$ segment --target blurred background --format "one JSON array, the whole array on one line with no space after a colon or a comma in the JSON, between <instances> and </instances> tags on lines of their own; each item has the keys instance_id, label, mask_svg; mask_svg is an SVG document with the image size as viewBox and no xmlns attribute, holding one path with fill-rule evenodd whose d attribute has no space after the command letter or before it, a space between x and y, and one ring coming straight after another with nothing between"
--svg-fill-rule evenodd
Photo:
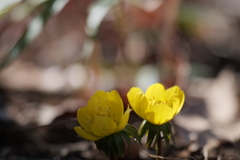
<instances>
[{"instance_id":1,"label":"blurred background","mask_svg":"<svg viewBox=\"0 0 240 160\"><path fill-rule=\"evenodd\" d=\"M182 110L171 122L174 132L176 143L168 148L164 146L164 156L177 158L193 156L197 159L240 159L240 94L239 76L240 68L240 1L234 0L194 0L52 0L0 0L0 158L9 159L79 159L104 159L104 155L96 150L94 143L86 141L76 135L73 127L77 125L76 116L77 109L86 105L90 97L98 90L118 90L127 108L128 103L126 95L131 87L136 86L144 90L150 85L157 82L163 83L167 88L177 84L185 91L186 100ZM132 147L128 150L124 159L155 159L145 153L154 154L154 149L146 150L144 146L133 143ZM131 111L130 124L138 128L142 119Z\"/></svg>"}]
</instances>

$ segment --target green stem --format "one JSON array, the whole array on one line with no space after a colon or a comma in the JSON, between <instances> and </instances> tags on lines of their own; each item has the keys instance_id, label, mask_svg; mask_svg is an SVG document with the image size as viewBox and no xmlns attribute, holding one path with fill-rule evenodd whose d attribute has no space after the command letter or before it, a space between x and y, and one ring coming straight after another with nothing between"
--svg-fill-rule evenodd
<instances>
[{"instance_id":1,"label":"green stem","mask_svg":"<svg viewBox=\"0 0 240 160\"><path fill-rule=\"evenodd\" d=\"M157 139L156 148L156 153L157 155L162 156L162 147L161 138L159 138ZM161 160L161 158L156 158L156 160Z\"/></svg>"}]
</instances>

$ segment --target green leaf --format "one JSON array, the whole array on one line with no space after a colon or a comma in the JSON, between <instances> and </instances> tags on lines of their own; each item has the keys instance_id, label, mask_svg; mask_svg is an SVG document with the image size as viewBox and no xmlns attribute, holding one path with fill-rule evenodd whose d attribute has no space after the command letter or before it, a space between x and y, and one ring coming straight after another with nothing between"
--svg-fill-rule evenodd
<instances>
[{"instance_id":1,"label":"green leaf","mask_svg":"<svg viewBox=\"0 0 240 160\"><path fill-rule=\"evenodd\" d=\"M168 147L170 144L171 134L171 130L170 132L168 128L164 123L162 126L161 124L162 131L165 141Z\"/></svg>"},{"instance_id":2,"label":"green leaf","mask_svg":"<svg viewBox=\"0 0 240 160\"><path fill-rule=\"evenodd\" d=\"M149 129L147 139L146 147L149 148L151 145L154 139L156 134L156 129L155 131L153 124Z\"/></svg>"},{"instance_id":3,"label":"green leaf","mask_svg":"<svg viewBox=\"0 0 240 160\"><path fill-rule=\"evenodd\" d=\"M171 135L171 139L175 145L175 140L173 135L172 128L170 123L166 123L167 126Z\"/></svg>"},{"instance_id":4,"label":"green leaf","mask_svg":"<svg viewBox=\"0 0 240 160\"><path fill-rule=\"evenodd\" d=\"M152 123L147 122L149 121L144 120L141 125L139 129L139 136L142 138L147 132L148 131L151 124Z\"/></svg>"},{"instance_id":5,"label":"green leaf","mask_svg":"<svg viewBox=\"0 0 240 160\"><path fill-rule=\"evenodd\" d=\"M116 145L118 149L118 153L117 156L119 157L123 157L124 155L125 147L125 143L123 139L123 138L120 133L115 133L114 135L113 133L114 140Z\"/></svg>"},{"instance_id":6,"label":"green leaf","mask_svg":"<svg viewBox=\"0 0 240 160\"><path fill-rule=\"evenodd\" d=\"M103 138L97 141L95 141L95 142L97 149L105 154L107 158L110 158L111 154L111 150L109 142L109 136L104 138Z\"/></svg>"},{"instance_id":7,"label":"green leaf","mask_svg":"<svg viewBox=\"0 0 240 160\"><path fill-rule=\"evenodd\" d=\"M159 125L155 125L155 129L154 129L156 134L155 135L155 140L153 146L155 147L157 143L157 142L161 140L161 132L160 134L161 130L161 126Z\"/></svg>"},{"instance_id":8,"label":"green leaf","mask_svg":"<svg viewBox=\"0 0 240 160\"><path fill-rule=\"evenodd\" d=\"M129 125L125 125L127 126L123 129L123 131L132 136L136 139L138 143L141 143L141 139L139 135L138 136L138 132L133 126Z\"/></svg>"},{"instance_id":9,"label":"green leaf","mask_svg":"<svg viewBox=\"0 0 240 160\"><path fill-rule=\"evenodd\" d=\"M156 144L160 137L160 132L161 130L160 125L156 125L149 123L149 126L148 137L146 146L149 147L150 147L155 137L155 140L153 146L155 147Z\"/></svg>"},{"instance_id":10,"label":"green leaf","mask_svg":"<svg viewBox=\"0 0 240 160\"><path fill-rule=\"evenodd\" d=\"M113 154L119 157L121 156L119 152L117 144L115 142L114 137L115 136L111 135L109 137L109 145L111 150L111 154Z\"/></svg>"},{"instance_id":11,"label":"green leaf","mask_svg":"<svg viewBox=\"0 0 240 160\"><path fill-rule=\"evenodd\" d=\"M122 131L118 133L122 134L121 135L126 141L128 145L128 149L127 147L128 150L131 145L131 140L128 134L123 131Z\"/></svg>"}]
</instances>

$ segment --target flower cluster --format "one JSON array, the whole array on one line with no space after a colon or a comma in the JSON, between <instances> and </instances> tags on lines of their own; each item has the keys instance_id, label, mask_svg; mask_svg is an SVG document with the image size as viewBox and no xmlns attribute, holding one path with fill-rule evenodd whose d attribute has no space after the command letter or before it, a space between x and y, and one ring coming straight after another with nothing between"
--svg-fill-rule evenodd
<instances>
[{"instance_id":1,"label":"flower cluster","mask_svg":"<svg viewBox=\"0 0 240 160\"><path fill-rule=\"evenodd\" d=\"M147 143L147 147L149 147L155 139L154 145L160 139L164 138L167 144L172 137L171 127L168 122L180 111L183 105L185 98L184 92L177 86L174 86L166 90L162 84L157 83L150 86L145 93L139 88L135 87L131 88L127 95L130 104L135 113L144 119L138 133L136 129L130 125L127 124L131 110L129 106L125 112L122 100L117 91L114 90L110 92L98 91L92 96L88 102L87 106L80 108L77 113L77 118L80 125L74 128L78 135L87 140L94 141L98 149L104 152L109 157L113 154L119 156L123 156L125 148L125 141L130 145L130 136L134 137L139 142L141 141L141 137L148 133ZM105 147L107 146L114 146L112 147Z\"/></svg>"}]
</instances>

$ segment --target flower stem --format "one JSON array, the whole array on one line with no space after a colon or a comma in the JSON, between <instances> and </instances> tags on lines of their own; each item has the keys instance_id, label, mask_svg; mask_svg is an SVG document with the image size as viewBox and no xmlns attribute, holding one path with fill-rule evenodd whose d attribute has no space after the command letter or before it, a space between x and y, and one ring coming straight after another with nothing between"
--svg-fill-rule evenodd
<instances>
[{"instance_id":1,"label":"flower stem","mask_svg":"<svg viewBox=\"0 0 240 160\"><path fill-rule=\"evenodd\" d=\"M157 139L156 148L156 154L160 156L162 156L162 147L161 138L159 138ZM160 160L160 158L156 158L156 160Z\"/></svg>"}]
</instances>

